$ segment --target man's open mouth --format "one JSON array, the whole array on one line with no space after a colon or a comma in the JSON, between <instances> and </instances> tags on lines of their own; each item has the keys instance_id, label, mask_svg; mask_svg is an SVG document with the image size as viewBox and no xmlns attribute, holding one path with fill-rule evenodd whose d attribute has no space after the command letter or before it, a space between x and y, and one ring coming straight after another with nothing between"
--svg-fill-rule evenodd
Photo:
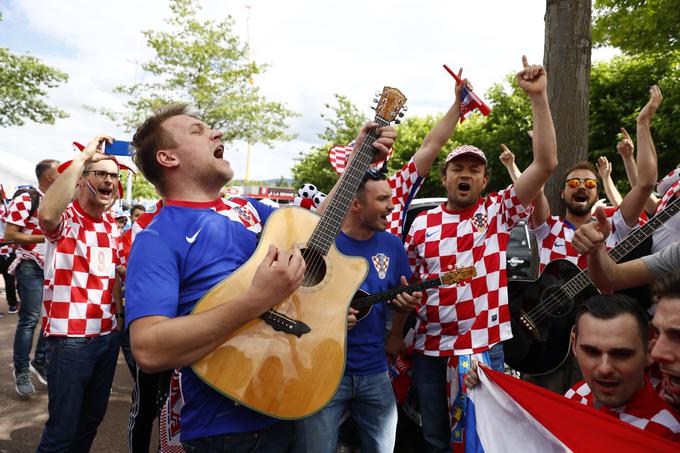
<instances>
[{"instance_id":1,"label":"man's open mouth","mask_svg":"<svg viewBox=\"0 0 680 453\"><path fill-rule=\"evenodd\" d=\"M581 203L584 203L588 201L588 197L584 194L577 194L573 196L574 201Z\"/></svg>"},{"instance_id":2,"label":"man's open mouth","mask_svg":"<svg viewBox=\"0 0 680 453\"><path fill-rule=\"evenodd\" d=\"M224 147L222 144L215 149L214 154L215 157L220 159L223 158L224 151Z\"/></svg>"},{"instance_id":3,"label":"man's open mouth","mask_svg":"<svg viewBox=\"0 0 680 453\"><path fill-rule=\"evenodd\" d=\"M110 196L113 192L113 188L98 188L98 192L103 195L108 196Z\"/></svg>"},{"instance_id":4,"label":"man's open mouth","mask_svg":"<svg viewBox=\"0 0 680 453\"><path fill-rule=\"evenodd\" d=\"M469 183L465 182L460 182L458 185L458 190L463 191L469 191L471 187Z\"/></svg>"}]
</instances>

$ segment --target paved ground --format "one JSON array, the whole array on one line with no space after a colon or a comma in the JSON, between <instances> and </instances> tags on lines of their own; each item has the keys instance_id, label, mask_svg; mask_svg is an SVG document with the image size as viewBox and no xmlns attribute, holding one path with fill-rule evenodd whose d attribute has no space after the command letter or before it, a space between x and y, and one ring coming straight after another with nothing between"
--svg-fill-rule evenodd
<instances>
[{"instance_id":1,"label":"paved ground","mask_svg":"<svg viewBox=\"0 0 680 453\"><path fill-rule=\"evenodd\" d=\"M4 283L0 277L0 311L5 315L0 320L0 453L10 452L14 453L35 452L47 417L47 387L39 383L37 379L32 379L38 393L30 400L22 400L14 389L12 358L14 334L18 315L8 315L4 291ZM127 422L132 384L131 376L121 353L119 356L117 369L106 415L100 426L91 451L99 453L127 452ZM157 441L157 434L153 436L151 452L156 450L152 447Z\"/></svg>"}]
</instances>

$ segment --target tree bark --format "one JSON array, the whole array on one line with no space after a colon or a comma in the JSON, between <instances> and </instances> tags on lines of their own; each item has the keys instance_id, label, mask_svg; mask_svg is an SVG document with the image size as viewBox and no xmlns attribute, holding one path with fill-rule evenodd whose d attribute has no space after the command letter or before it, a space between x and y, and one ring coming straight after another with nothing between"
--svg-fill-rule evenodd
<instances>
[{"instance_id":1,"label":"tree bark","mask_svg":"<svg viewBox=\"0 0 680 453\"><path fill-rule=\"evenodd\" d=\"M566 169L578 162L588 159L588 131L589 87L591 60L591 0L546 0L544 65L548 73L548 97L556 132L558 156L559 163L554 175L546 184L545 193L550 204L552 213L563 215L561 204L561 191L563 187Z\"/></svg>"}]
</instances>

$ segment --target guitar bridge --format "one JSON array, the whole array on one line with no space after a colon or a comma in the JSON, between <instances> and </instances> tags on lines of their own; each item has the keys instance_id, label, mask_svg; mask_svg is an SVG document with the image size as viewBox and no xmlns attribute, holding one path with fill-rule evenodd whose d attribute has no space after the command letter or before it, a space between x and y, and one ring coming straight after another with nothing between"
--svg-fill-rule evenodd
<instances>
[{"instance_id":1,"label":"guitar bridge","mask_svg":"<svg viewBox=\"0 0 680 453\"><path fill-rule=\"evenodd\" d=\"M306 324L304 322L293 319L283 314L272 309L259 316L276 331L280 331L285 333L292 334L299 337L311 331L311 328Z\"/></svg>"},{"instance_id":2,"label":"guitar bridge","mask_svg":"<svg viewBox=\"0 0 680 453\"><path fill-rule=\"evenodd\" d=\"M526 314L524 311L521 311L521 315L519 316L519 320L523 328L536 340L540 341L541 339L540 331L539 330L531 319Z\"/></svg>"}]
</instances>

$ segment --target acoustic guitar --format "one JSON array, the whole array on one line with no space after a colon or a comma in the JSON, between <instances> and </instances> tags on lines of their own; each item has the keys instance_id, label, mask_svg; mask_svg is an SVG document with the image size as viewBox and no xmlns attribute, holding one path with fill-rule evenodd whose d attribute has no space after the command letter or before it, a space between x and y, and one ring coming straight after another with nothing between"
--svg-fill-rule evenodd
<instances>
[{"instance_id":1,"label":"acoustic guitar","mask_svg":"<svg viewBox=\"0 0 680 453\"><path fill-rule=\"evenodd\" d=\"M537 280L530 281L512 280L508 282L508 294L513 338L503 342L505 361L511 368L526 374L541 375L554 371L569 357L571 330L574 324L576 308L586 300L599 292L590 279L586 270L582 270L569 261L560 259L550 262ZM633 231L608 252L614 262L619 262L629 253L648 238L668 220L680 211L680 197L669 203L664 210L653 217L646 223Z\"/></svg>"},{"instance_id":2,"label":"acoustic guitar","mask_svg":"<svg viewBox=\"0 0 680 453\"><path fill-rule=\"evenodd\" d=\"M470 279L476 276L476 267L470 266L449 271L439 276L420 282L405 286L398 287L390 290L375 294L370 294L360 289L356 293L350 305L354 309L358 310L356 317L358 322L368 315L373 305L383 302L395 299L398 294L405 293L409 294L444 285L453 285L462 281Z\"/></svg>"},{"instance_id":3,"label":"acoustic guitar","mask_svg":"<svg viewBox=\"0 0 680 453\"><path fill-rule=\"evenodd\" d=\"M306 270L303 284L296 292L260 317L243 325L222 345L192 366L195 373L206 383L223 395L258 412L281 419L294 419L308 416L322 409L334 396L344 372L347 328L347 315L350 301L367 274L369 265L364 258L341 255L335 246L335 240L361 181L374 155L373 143L378 137L374 129L358 149L353 150L354 155L326 209L322 216L298 207L286 207L277 210L269 216L255 252L246 263L203 296L192 312L199 313L243 295L250 286L256 270L272 244L279 249L290 250L294 244L301 244ZM407 98L396 88L385 87L377 104L375 121L381 127L388 125L399 116Z\"/></svg>"}]
</instances>

